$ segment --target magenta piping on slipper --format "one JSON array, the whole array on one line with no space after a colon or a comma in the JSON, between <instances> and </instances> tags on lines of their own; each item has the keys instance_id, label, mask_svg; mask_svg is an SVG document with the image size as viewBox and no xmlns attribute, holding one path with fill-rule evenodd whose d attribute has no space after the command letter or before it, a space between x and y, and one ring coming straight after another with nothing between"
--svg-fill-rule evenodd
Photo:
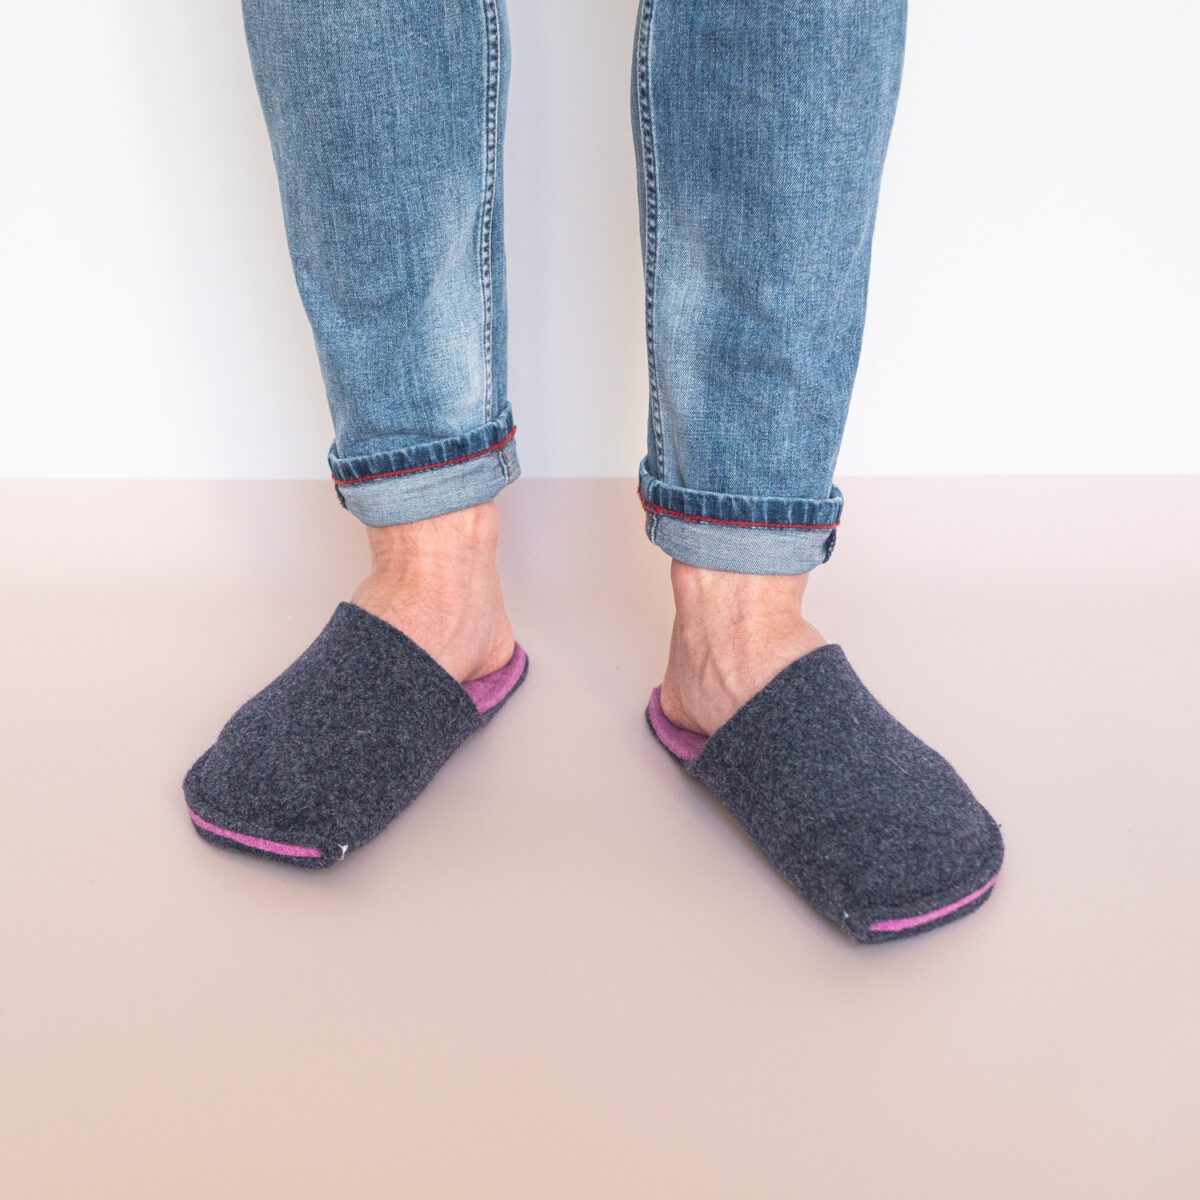
<instances>
[{"instance_id":1,"label":"magenta piping on slipper","mask_svg":"<svg viewBox=\"0 0 1200 1200\"><path fill-rule=\"evenodd\" d=\"M662 709L660 696L661 688L656 686L651 693L649 706L650 720L656 734L667 749L677 757L686 761L693 761L698 758L708 738L704 735L678 727L666 717Z\"/></svg>"},{"instance_id":2,"label":"magenta piping on slipper","mask_svg":"<svg viewBox=\"0 0 1200 1200\"><path fill-rule=\"evenodd\" d=\"M525 669L526 655L520 644L514 644L514 652L508 663L497 670L478 679L466 682L461 685L473 702L480 713L485 713L503 701L516 685Z\"/></svg>"},{"instance_id":3,"label":"magenta piping on slipper","mask_svg":"<svg viewBox=\"0 0 1200 1200\"><path fill-rule=\"evenodd\" d=\"M195 824L209 832L246 846L266 852L294 857L321 857L322 853L319 849L308 847L285 844L243 834L223 828L206 821L189 808L191 819Z\"/></svg>"},{"instance_id":4,"label":"magenta piping on slipper","mask_svg":"<svg viewBox=\"0 0 1200 1200\"><path fill-rule=\"evenodd\" d=\"M932 922L963 907L984 895L995 883L998 877L998 873L979 888L968 895L958 900L937 909L911 917L893 919L876 922L868 926L871 932L896 932Z\"/></svg>"}]
</instances>

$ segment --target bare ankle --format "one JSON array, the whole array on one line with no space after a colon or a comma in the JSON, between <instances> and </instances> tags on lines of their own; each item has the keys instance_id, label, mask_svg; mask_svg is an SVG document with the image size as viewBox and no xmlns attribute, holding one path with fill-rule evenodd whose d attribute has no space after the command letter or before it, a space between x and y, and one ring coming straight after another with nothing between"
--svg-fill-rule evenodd
<instances>
[{"instance_id":1,"label":"bare ankle","mask_svg":"<svg viewBox=\"0 0 1200 1200\"><path fill-rule=\"evenodd\" d=\"M505 606L495 559L500 523L493 503L408 524L367 529L372 556L372 571L352 595L355 603L401 629L460 682L479 677L504 665L513 652L513 634Z\"/></svg>"},{"instance_id":2,"label":"bare ankle","mask_svg":"<svg viewBox=\"0 0 1200 1200\"><path fill-rule=\"evenodd\" d=\"M803 618L802 603L808 576L751 575L702 569L673 561L671 573L676 609L667 669L662 686L661 700L665 714L678 725L709 735L789 663L825 643L819 632Z\"/></svg>"},{"instance_id":3,"label":"bare ankle","mask_svg":"<svg viewBox=\"0 0 1200 1200\"><path fill-rule=\"evenodd\" d=\"M731 621L737 624L789 622L802 618L802 606L808 575L756 575L699 568L672 559L671 579L675 602L677 623L687 628L727 627Z\"/></svg>"},{"instance_id":4,"label":"bare ankle","mask_svg":"<svg viewBox=\"0 0 1200 1200\"><path fill-rule=\"evenodd\" d=\"M375 573L389 574L399 571L424 570L458 570L468 563L493 562L499 536L499 515L493 501L488 503L406 524L366 528Z\"/></svg>"}]
</instances>

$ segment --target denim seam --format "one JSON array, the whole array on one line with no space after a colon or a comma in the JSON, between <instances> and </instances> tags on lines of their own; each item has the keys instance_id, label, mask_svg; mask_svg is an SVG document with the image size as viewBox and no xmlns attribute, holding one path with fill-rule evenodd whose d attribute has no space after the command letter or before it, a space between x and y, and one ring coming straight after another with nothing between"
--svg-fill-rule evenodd
<instances>
[{"instance_id":1,"label":"denim seam","mask_svg":"<svg viewBox=\"0 0 1200 1200\"><path fill-rule=\"evenodd\" d=\"M496 161L497 157L500 38L496 0L482 0L487 46L487 67L485 97L485 146L483 191L481 201L480 240L480 270L483 307L483 358L484 386L483 419L485 423L492 418L493 390L492 364L493 322L492 251L492 230L496 184Z\"/></svg>"},{"instance_id":2,"label":"denim seam","mask_svg":"<svg viewBox=\"0 0 1200 1200\"><path fill-rule=\"evenodd\" d=\"M334 476L330 477L337 487L344 487L432 470L467 462L502 450L512 442L517 432L515 424L502 439L480 450L441 462L419 465L370 475L348 480L341 480ZM509 473L505 455L501 454L499 459L504 480L508 483Z\"/></svg>"},{"instance_id":3,"label":"denim seam","mask_svg":"<svg viewBox=\"0 0 1200 1200\"><path fill-rule=\"evenodd\" d=\"M697 523L706 523L743 528L755 528L806 531L821 531L834 530L840 526L840 520L829 524L801 524L746 521L689 514L663 507L647 500L638 487L638 497L645 511L656 518L664 516Z\"/></svg>"},{"instance_id":4,"label":"denim seam","mask_svg":"<svg viewBox=\"0 0 1200 1200\"><path fill-rule=\"evenodd\" d=\"M507 486L512 480L512 476L509 463L509 454L503 451L515 439L516 427L514 424L509 435L490 449L498 451L496 459L501 471L503 486Z\"/></svg>"},{"instance_id":5,"label":"denim seam","mask_svg":"<svg viewBox=\"0 0 1200 1200\"><path fill-rule=\"evenodd\" d=\"M665 474L665 453L655 347L654 308L658 245L658 215L657 178L652 116L650 57L655 0L641 0L638 42L638 95L640 138L645 213L643 227L647 354L649 375L650 411L656 466L659 472Z\"/></svg>"}]
</instances>

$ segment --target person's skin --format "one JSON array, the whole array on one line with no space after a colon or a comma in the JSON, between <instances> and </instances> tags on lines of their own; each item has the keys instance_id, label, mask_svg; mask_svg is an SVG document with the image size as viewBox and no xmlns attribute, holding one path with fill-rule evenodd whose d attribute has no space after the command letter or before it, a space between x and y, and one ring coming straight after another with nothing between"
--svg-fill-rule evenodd
<instances>
[{"instance_id":1,"label":"person's skin","mask_svg":"<svg viewBox=\"0 0 1200 1200\"><path fill-rule=\"evenodd\" d=\"M500 522L494 501L415 523L367 529L373 569L352 596L355 603L401 629L461 683L503 667L513 653L514 635L505 607L495 558ZM678 726L709 735L792 661L825 643L820 634L801 614L807 576L753 575L696 568L673 560L670 569L676 609L661 697L664 714Z\"/></svg>"}]
</instances>

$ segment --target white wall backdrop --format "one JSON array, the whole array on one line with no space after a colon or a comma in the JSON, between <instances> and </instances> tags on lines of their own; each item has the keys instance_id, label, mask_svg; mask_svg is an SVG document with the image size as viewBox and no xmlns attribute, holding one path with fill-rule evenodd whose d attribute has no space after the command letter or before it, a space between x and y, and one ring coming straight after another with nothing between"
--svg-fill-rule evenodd
<instances>
[{"instance_id":1,"label":"white wall backdrop","mask_svg":"<svg viewBox=\"0 0 1200 1200\"><path fill-rule=\"evenodd\" d=\"M1016 0L1003 6L913 0L905 84L885 182L866 348L842 462L842 473L1200 472L1200 426L1196 358L1200 248L1200 104L1195 57L1200 11L1193 3ZM309 333L291 282L271 164L242 38L238 0L42 0L7 10L0 89L5 184L0 191L3 359L0 477L322 478L330 432ZM646 388L627 75L636 0L509 0L515 57L507 160L511 311L511 389L529 476L631 475L642 450Z\"/></svg>"}]
</instances>

